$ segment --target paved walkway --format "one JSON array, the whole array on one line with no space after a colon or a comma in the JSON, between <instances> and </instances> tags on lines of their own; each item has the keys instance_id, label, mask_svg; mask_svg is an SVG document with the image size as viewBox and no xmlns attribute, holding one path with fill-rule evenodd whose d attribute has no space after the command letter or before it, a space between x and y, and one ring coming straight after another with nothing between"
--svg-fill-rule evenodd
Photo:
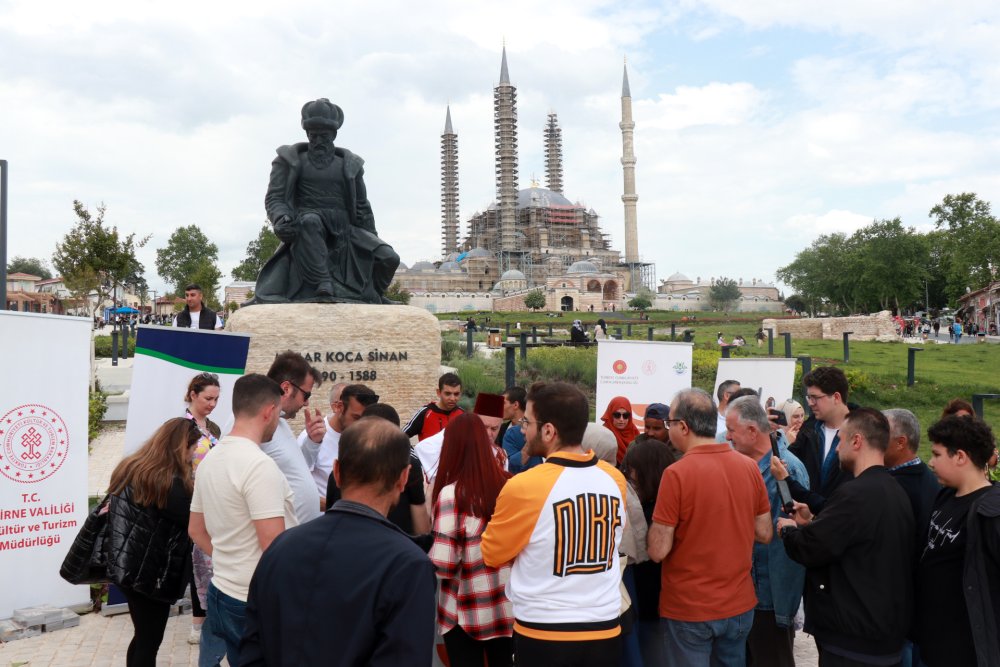
<instances>
[{"instance_id":1,"label":"paved walkway","mask_svg":"<svg viewBox=\"0 0 1000 667\"><path fill-rule=\"evenodd\" d=\"M127 614L106 617L99 614L88 614L81 617L81 626L0 645L0 666L23 664L27 667L117 667L125 664L125 653L132 636L132 624ZM92 445L88 475L88 494L103 495L107 488L111 473L122 456L125 429L123 425L107 426ZM191 620L190 614L169 618L157 662L158 667L197 665L198 648L187 643ZM814 642L808 635L799 632L795 646L795 655L797 667L816 667L818 660Z\"/></svg>"}]
</instances>

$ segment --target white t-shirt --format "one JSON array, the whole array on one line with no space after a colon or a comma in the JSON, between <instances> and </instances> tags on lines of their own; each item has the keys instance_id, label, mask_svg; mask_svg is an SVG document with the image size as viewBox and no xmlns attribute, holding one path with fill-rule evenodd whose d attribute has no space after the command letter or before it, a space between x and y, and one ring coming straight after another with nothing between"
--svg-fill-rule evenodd
<instances>
[{"instance_id":1,"label":"white t-shirt","mask_svg":"<svg viewBox=\"0 0 1000 667\"><path fill-rule=\"evenodd\" d=\"M250 439L226 435L205 457L199 465L190 511L203 513L207 531L212 538L214 572L212 582L223 594L246 602L251 578L262 554L253 521L283 516L286 529L298 524L293 511L292 492L278 466Z\"/></svg>"},{"instance_id":2,"label":"white t-shirt","mask_svg":"<svg viewBox=\"0 0 1000 667\"><path fill-rule=\"evenodd\" d=\"M309 463L303 455L302 450L285 418L281 418L276 431L269 442L262 443L261 450L275 461L286 479L293 493L294 510L299 524L305 523L321 516L319 496L309 469ZM311 443L315 449L315 444Z\"/></svg>"},{"instance_id":3,"label":"white t-shirt","mask_svg":"<svg viewBox=\"0 0 1000 667\"><path fill-rule=\"evenodd\" d=\"M193 329L199 329L200 314L200 310L196 312L191 312L191 322L188 328ZM217 313L214 328L217 329L222 329L223 325L220 317ZM173 319L173 327L178 327L177 318L176 315Z\"/></svg>"},{"instance_id":4,"label":"white t-shirt","mask_svg":"<svg viewBox=\"0 0 1000 667\"><path fill-rule=\"evenodd\" d=\"M333 466L339 455L339 442L341 435L330 425L329 417L324 420L326 427L326 432L318 448L313 455L315 445L308 437L308 433L305 429L298 437L298 442L308 466L320 496L326 497L329 478L332 472Z\"/></svg>"},{"instance_id":5,"label":"white t-shirt","mask_svg":"<svg viewBox=\"0 0 1000 667\"><path fill-rule=\"evenodd\" d=\"M828 456L833 443L833 441L839 431L839 429L827 427L824 424L823 428L824 438L823 461L825 461L827 456Z\"/></svg>"}]
</instances>

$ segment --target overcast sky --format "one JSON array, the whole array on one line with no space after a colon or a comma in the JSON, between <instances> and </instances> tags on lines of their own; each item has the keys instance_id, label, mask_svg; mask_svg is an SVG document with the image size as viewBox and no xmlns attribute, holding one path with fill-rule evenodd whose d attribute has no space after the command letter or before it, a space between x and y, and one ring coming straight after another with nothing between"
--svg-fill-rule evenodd
<instances>
[{"instance_id":1,"label":"overcast sky","mask_svg":"<svg viewBox=\"0 0 1000 667\"><path fill-rule=\"evenodd\" d=\"M980 0L850 0L830 1L742 0L484 2L373 0L355 3L197 2L0 0L0 158L10 161L8 254L50 258L55 244L73 224L72 200L107 204L107 221L123 231L154 235L141 255L152 288L165 288L154 267L155 252L179 225L197 224L218 247L225 284L264 220L263 197L275 147L303 140L299 112L304 101L327 96L346 111L338 143L365 157L367 186L380 235L397 249L404 263L440 259L440 138L449 101L459 142L462 222L494 200L492 90L499 78L501 45L506 41L511 81L518 89L520 185L544 179L542 131L549 111L557 112L563 133L565 195L597 210L617 249L624 250L620 118L621 64L627 56L634 110L640 252L662 279L679 270L691 277L774 278L774 273L819 234L854 230L875 218L901 217L906 225L928 229L928 210L946 194L971 191L1000 206L1000 3Z\"/></svg>"}]
</instances>

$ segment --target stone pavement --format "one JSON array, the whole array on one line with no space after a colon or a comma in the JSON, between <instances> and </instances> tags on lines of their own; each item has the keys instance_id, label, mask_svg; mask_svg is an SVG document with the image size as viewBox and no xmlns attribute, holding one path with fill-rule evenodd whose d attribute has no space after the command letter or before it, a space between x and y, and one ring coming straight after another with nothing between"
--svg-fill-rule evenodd
<instances>
[{"instance_id":1,"label":"stone pavement","mask_svg":"<svg viewBox=\"0 0 1000 667\"><path fill-rule=\"evenodd\" d=\"M125 664L125 653L132 636L132 625L127 613L107 617L93 613L82 616L80 626L0 645L0 667L21 663L29 667L117 667ZM88 477L88 494L103 495L107 488L111 473L122 456L125 430L123 425L106 425L102 433L92 444ZM157 667L197 665L198 649L187 642L191 619L189 614L169 618L157 662ZM797 667L816 667L818 660L815 645L810 636L798 633L795 644L795 658Z\"/></svg>"}]
</instances>

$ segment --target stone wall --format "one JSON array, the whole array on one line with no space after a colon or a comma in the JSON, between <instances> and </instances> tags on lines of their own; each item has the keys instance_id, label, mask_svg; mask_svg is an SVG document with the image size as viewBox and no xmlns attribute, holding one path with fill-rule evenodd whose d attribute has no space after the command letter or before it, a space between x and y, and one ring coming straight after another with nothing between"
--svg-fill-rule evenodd
<instances>
[{"instance_id":1,"label":"stone wall","mask_svg":"<svg viewBox=\"0 0 1000 667\"><path fill-rule=\"evenodd\" d=\"M883 311L873 315L830 318L772 319L765 319L762 325L764 329L773 328L776 336L785 333L791 333L793 338L820 339L842 339L843 332L852 331L851 340L892 342L901 340L896 331L896 326L889 311Z\"/></svg>"},{"instance_id":2,"label":"stone wall","mask_svg":"<svg viewBox=\"0 0 1000 667\"><path fill-rule=\"evenodd\" d=\"M404 422L422 405L434 399L441 359L441 328L436 318L424 309L406 306L338 304L275 304L244 307L236 311L227 323L227 331L251 335L247 372L266 373L276 354L289 349L303 354L324 376L325 380L310 402L311 407L320 409L324 415L329 412L329 389L336 382L366 384L381 396L381 401L393 405ZM297 434L304 424L302 411L290 423Z\"/></svg>"}]
</instances>

